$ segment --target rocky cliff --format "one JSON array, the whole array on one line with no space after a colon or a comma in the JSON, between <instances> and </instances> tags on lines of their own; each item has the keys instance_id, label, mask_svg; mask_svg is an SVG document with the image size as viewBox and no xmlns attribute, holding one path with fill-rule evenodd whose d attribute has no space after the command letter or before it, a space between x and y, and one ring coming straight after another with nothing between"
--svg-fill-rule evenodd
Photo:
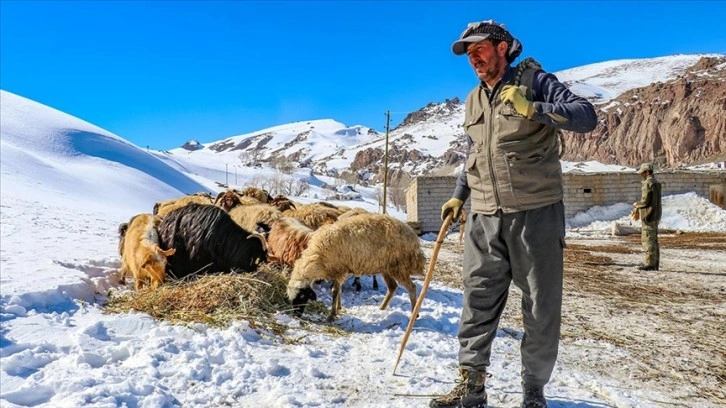
<instances>
[{"instance_id":1,"label":"rocky cliff","mask_svg":"<svg viewBox=\"0 0 726 408\"><path fill-rule=\"evenodd\" d=\"M683 74L672 80L626 91L604 105L597 106L599 121L597 128L593 132L586 134L565 133L565 147L563 161L595 160L611 164L636 165L643 162L655 160L663 167L672 167L721 160L726 157L726 57L703 57Z\"/></svg>"}]
</instances>

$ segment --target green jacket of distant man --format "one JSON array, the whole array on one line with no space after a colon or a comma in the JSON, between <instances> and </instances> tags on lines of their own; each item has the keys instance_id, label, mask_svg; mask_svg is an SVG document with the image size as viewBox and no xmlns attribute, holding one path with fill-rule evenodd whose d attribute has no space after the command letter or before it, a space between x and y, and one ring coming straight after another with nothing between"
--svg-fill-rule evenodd
<instances>
[{"instance_id":1,"label":"green jacket of distant man","mask_svg":"<svg viewBox=\"0 0 726 408\"><path fill-rule=\"evenodd\" d=\"M661 184L655 178L653 174L649 174L647 178L643 179L641 184L641 199L634 206L639 209L640 221L648 224L656 224L660 221L662 213L661 198Z\"/></svg>"}]
</instances>

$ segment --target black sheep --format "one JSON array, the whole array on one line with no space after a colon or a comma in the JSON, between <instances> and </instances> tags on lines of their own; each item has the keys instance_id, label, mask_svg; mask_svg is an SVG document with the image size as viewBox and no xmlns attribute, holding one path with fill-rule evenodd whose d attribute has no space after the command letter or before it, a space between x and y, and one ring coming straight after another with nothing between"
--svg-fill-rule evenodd
<instances>
[{"instance_id":1,"label":"black sheep","mask_svg":"<svg viewBox=\"0 0 726 408\"><path fill-rule=\"evenodd\" d=\"M162 220L158 227L160 245L163 249L176 248L176 253L167 259L167 275L177 278L182 278L195 273L201 274L218 272L241 271L248 272L255 271L260 264L267 260L265 239L260 234L248 232L233 221L227 212L216 206L192 203L172 211Z\"/></svg>"}]
</instances>

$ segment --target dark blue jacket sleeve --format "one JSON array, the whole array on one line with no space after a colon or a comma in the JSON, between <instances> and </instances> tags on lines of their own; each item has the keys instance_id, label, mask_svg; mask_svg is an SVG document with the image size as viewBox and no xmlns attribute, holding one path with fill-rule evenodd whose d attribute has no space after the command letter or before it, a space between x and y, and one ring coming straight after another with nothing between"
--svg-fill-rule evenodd
<instances>
[{"instance_id":1,"label":"dark blue jacket sleeve","mask_svg":"<svg viewBox=\"0 0 726 408\"><path fill-rule=\"evenodd\" d=\"M465 202L469 198L471 190L468 185L467 179L466 168L466 159L464 163L465 163L459 176L457 179L456 186L452 198L456 198L460 199ZM466 134L467 148L467 159L472 143L473 143L470 137Z\"/></svg>"},{"instance_id":2,"label":"dark blue jacket sleeve","mask_svg":"<svg viewBox=\"0 0 726 408\"><path fill-rule=\"evenodd\" d=\"M597 124L597 116L592 104L584 98L577 95L572 92L552 74L540 71L535 74L533 84L534 114L532 120L561 129L581 133L593 131Z\"/></svg>"}]
</instances>

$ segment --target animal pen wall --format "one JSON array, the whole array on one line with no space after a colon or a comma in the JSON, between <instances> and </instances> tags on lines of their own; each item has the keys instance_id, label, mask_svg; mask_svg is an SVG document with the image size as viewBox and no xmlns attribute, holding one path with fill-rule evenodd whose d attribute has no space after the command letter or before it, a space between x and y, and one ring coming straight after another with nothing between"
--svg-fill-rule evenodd
<instances>
[{"instance_id":1,"label":"animal pen wall","mask_svg":"<svg viewBox=\"0 0 726 408\"><path fill-rule=\"evenodd\" d=\"M567 219L594 206L608 205L621 202L631 203L640 199L641 185L641 178L637 173L614 172L610 173L567 173L563 175L565 209ZM438 231L441 226L440 212L442 204L450 199L455 187L456 176L420 176L413 180L406 193L407 205L407 222L421 233ZM674 171L670 172L656 172L655 176L662 184L662 196L692 192L709 199L720 207L725 208L724 199L726 192L726 171ZM470 203L468 199L464 208L468 211Z\"/></svg>"}]
</instances>

